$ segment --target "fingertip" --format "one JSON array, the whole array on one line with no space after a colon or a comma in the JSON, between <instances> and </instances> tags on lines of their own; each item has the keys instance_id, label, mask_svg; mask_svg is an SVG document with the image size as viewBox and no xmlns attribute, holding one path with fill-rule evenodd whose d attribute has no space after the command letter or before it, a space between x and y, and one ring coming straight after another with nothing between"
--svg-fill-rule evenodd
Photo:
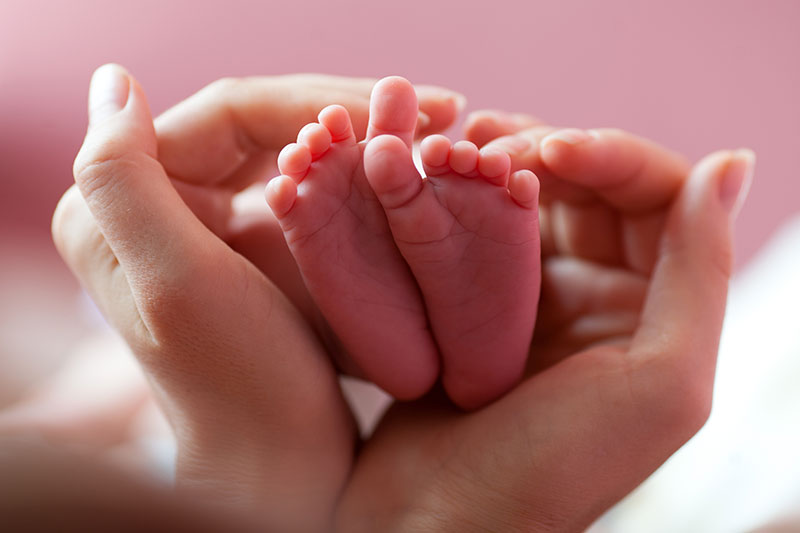
<instances>
[{"instance_id":1,"label":"fingertip","mask_svg":"<svg viewBox=\"0 0 800 533\"><path fill-rule=\"evenodd\" d=\"M699 183L712 187L716 187L719 202L725 211L730 214L732 220L737 215L749 191L752 180L755 163L755 153L749 149L740 149L738 150L721 150L708 155L699 161L692 172L690 180L697 187Z\"/></svg>"},{"instance_id":2,"label":"fingertip","mask_svg":"<svg viewBox=\"0 0 800 533\"><path fill-rule=\"evenodd\" d=\"M467 102L465 96L452 90L434 86L416 85L415 89L418 101L419 108L430 117L430 124L423 129L420 133L427 134L440 132L452 126L465 107Z\"/></svg>"},{"instance_id":3,"label":"fingertip","mask_svg":"<svg viewBox=\"0 0 800 533\"><path fill-rule=\"evenodd\" d=\"M497 110L480 110L471 113L467 118L464 125L465 138L473 142L480 147L499 137L513 134L536 126L540 126L544 124L540 119L523 113L509 113Z\"/></svg>"},{"instance_id":4,"label":"fingertip","mask_svg":"<svg viewBox=\"0 0 800 533\"><path fill-rule=\"evenodd\" d=\"M756 157L755 152L748 148L744 148L735 151L732 156L732 160L719 186L720 201L733 218L737 216L749 193L752 183L756 162Z\"/></svg>"},{"instance_id":5,"label":"fingertip","mask_svg":"<svg viewBox=\"0 0 800 533\"><path fill-rule=\"evenodd\" d=\"M109 118L124 108L128 101L131 87L131 78L127 70L118 64L110 63L101 66L93 72L90 84L88 104L90 125L94 125Z\"/></svg>"},{"instance_id":6,"label":"fingertip","mask_svg":"<svg viewBox=\"0 0 800 533\"><path fill-rule=\"evenodd\" d=\"M540 144L540 149L541 159L549 165L556 165L561 161L570 157L574 152L574 147L587 143L596 138L596 135L591 134L587 131L573 128L568 128L556 131L544 137Z\"/></svg>"},{"instance_id":7,"label":"fingertip","mask_svg":"<svg viewBox=\"0 0 800 533\"><path fill-rule=\"evenodd\" d=\"M426 113L422 111L419 111L418 115L416 128L415 133L415 137L418 137L423 134L429 127L431 123L431 117Z\"/></svg>"}]
</instances>

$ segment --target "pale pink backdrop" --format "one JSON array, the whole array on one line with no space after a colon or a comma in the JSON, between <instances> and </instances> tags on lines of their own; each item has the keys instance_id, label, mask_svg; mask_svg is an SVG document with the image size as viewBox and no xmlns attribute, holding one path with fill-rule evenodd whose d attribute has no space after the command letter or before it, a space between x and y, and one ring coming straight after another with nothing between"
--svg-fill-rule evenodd
<instances>
[{"instance_id":1,"label":"pale pink backdrop","mask_svg":"<svg viewBox=\"0 0 800 533\"><path fill-rule=\"evenodd\" d=\"M744 264L783 221L800 210L800 186L797 169L800 152L800 1L687 1L643 2L639 0L568 1L494 0L294 0L205 2L198 0L0 0L0 409L69 355L99 350L85 340L99 319L49 244L49 219L59 196L71 184L71 163L85 133L87 84L93 69L110 60L127 66L143 84L157 113L220 77L305 71L377 77L396 73L416 82L446 85L466 93L470 110L492 107L533 113L555 124L584 127L617 126L653 139L696 159L710 150L748 146L759 155L755 183L737 226L738 264Z\"/></svg>"},{"instance_id":2,"label":"pale pink backdrop","mask_svg":"<svg viewBox=\"0 0 800 533\"><path fill-rule=\"evenodd\" d=\"M602 2L494 0L485 2L345 0L248 2L156 1L122 2L1 0L0 5L0 218L6 231L28 226L44 232L59 193L71 183L70 165L85 128L85 96L89 75L97 65L113 60L127 66L142 82L157 113L220 76L283 73L302 71L374 76L400 74L416 82L437 83L462 90L469 98L469 109L491 107L527 111L560 125L621 127L654 139L695 158L716 148L750 146L759 154L756 182L737 229L740 261L749 257L780 222L800 207L800 188L795 171L800 141L800 1L647 2L608 0Z\"/></svg>"}]
</instances>

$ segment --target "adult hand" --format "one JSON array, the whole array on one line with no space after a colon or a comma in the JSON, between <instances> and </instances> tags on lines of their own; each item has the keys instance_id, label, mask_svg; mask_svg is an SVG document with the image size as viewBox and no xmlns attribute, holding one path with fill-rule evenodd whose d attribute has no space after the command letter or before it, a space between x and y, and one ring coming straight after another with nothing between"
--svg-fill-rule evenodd
<instances>
[{"instance_id":1,"label":"adult hand","mask_svg":"<svg viewBox=\"0 0 800 533\"><path fill-rule=\"evenodd\" d=\"M271 528L316 531L328 524L352 461L354 428L329 359L304 320L283 294L254 266L203 225L182 200L158 158L158 142L144 94L136 81L118 66L108 65L95 72L90 92L90 126L74 169L78 189L70 189L60 203L53 221L54 239L64 258L140 360L175 431L178 444L178 484L209 491L216 499L227 498L246 508L259 508ZM203 191L197 197L214 199L203 212L217 223L233 193ZM192 145L204 148L199 138Z\"/></svg>"},{"instance_id":2,"label":"adult hand","mask_svg":"<svg viewBox=\"0 0 800 533\"><path fill-rule=\"evenodd\" d=\"M273 176L277 154L285 145L295 140L298 132L304 125L316 121L318 112L330 103L344 105L350 113L357 139L365 138L368 121L370 92L376 80L304 74L285 76L219 80L162 114L155 122L158 144L158 159L193 212L218 236L263 272L279 287L317 330L329 351L339 358L337 342L307 291L278 223L264 203L263 184L243 191L247 186ZM444 130L453 123L464 104L464 97L447 89L430 86L416 86L420 112L416 133L417 137Z\"/></svg>"},{"instance_id":3,"label":"adult hand","mask_svg":"<svg viewBox=\"0 0 800 533\"><path fill-rule=\"evenodd\" d=\"M313 530L330 521L334 504L350 469L355 432L330 360L301 316L259 267L285 283L283 287L302 307L305 290L275 221L269 216L260 190L257 210L234 208L237 192L264 175L265 166L306 121L329 103L340 102L348 107L360 132L366 131L371 81L317 76L222 80L163 114L154 125L141 88L121 67L108 65L96 72L90 93L90 127L74 168L78 189L72 187L61 200L53 221L54 239L64 258L140 360L175 431L178 442L178 482L184 485L199 485L262 509L274 526ZM419 131L448 126L456 116L460 96L445 89L419 88L422 111ZM314 314L310 300L306 300L306 313Z\"/></svg>"},{"instance_id":4,"label":"adult hand","mask_svg":"<svg viewBox=\"0 0 800 533\"><path fill-rule=\"evenodd\" d=\"M229 78L217 81L159 116L155 122L158 158L175 188L197 217L220 238L271 277L325 336L328 328L308 295L276 221L264 204L262 187L240 190L268 176L280 149L296 137L297 131L327 105L337 102L349 109L357 135L364 136L367 127L370 91L375 80L304 74L271 77ZM47 386L13 413L4 413L0 420L0 432L29 431L58 435L59 439L90 446L116 438L120 431L106 431L110 425L98 421L106 420L113 409L109 405L141 402L140 393L128 394L129 389L117 387L116 392L107 391L104 401L93 409L73 409L68 415L69 423L52 414L65 412L63 402L55 401L49 390L57 387ZM54 238L61 249L71 248L77 256L90 253L90 245L74 243L99 239L94 222L88 218L82 197L74 187L64 197L54 221ZM428 86L417 86L421 109L417 135L438 131L450 125L463 105L463 97L449 90ZM89 257L76 257L72 268L83 268L84 273L98 268ZM125 428L117 411L115 428Z\"/></svg>"},{"instance_id":5,"label":"adult hand","mask_svg":"<svg viewBox=\"0 0 800 533\"><path fill-rule=\"evenodd\" d=\"M532 376L506 397L476 414L456 413L435 394L420 403L395 406L362 452L337 514L342 530L422 528L434 529L523 528L573 529L581 527L641 481L701 425L707 410L728 272L715 266L719 257L728 257L729 227L737 180L744 177L741 166L722 153L698 166L688 184L663 187L663 176L633 173L632 189L670 190L663 204L672 206L663 234L652 234L664 245L651 279L634 283L647 297L635 334L625 335L614 329L613 344L593 346L605 338L599 335L549 361L553 366ZM255 383L228 377L237 371L199 364L220 376L185 371L199 362L186 357L186 337L200 322L214 327L193 342L190 350L202 356L201 345L214 346L214 338L230 340L246 333L227 321L216 325L208 323L213 306L197 300L188 314L174 313L169 295L180 296L182 291L164 291L174 282L149 285L195 247L150 229L157 222L120 229L138 208L155 219L167 216L178 203L157 200L169 192L163 175L144 186L110 164L107 199L123 191L117 213L130 213L115 222L111 209L89 189L89 203L108 243L117 243L119 266L109 252L97 253L86 242L70 251L67 237L61 247L86 285L114 300L115 279L118 295L133 291L119 282L128 276L135 280L151 323L174 320L183 340L167 336L157 352L172 370L154 374L157 385L172 380L167 396L191 397L234 415L233 423L203 420L196 426L223 433L248 427L245 413L257 412L264 399L253 393ZM263 448L244 445L221 456L233 459L201 472L200 480L219 479L219 473L262 472ZM243 484L235 476L226 480L248 498L253 494L279 507L287 501L283 479L253 477ZM299 357L301 370L288 381L259 376L262 389L272 382L312 394L311 400L338 398L337 391L329 395L298 381L303 372L315 374L305 357ZM308 398L296 399L288 389L288 400L300 402L319 442L319 434L341 435L348 422L314 427L319 415ZM272 427L260 435L245 434L257 443L285 432L288 438L309 437L300 427ZM297 353L318 353L299 323L289 319L289 341L303 339ZM88 214L70 216L63 206L59 236L87 234L66 228L66 220L92 221ZM287 487L304 484L302 464L285 468ZM130 307L106 301L107 313L125 323L125 309L136 308L136 298ZM729 167L726 196L717 193L726 163ZM181 220L159 226L183 234ZM238 354L235 343L219 347L219 353ZM164 308L147 298L168 294ZM178 283L177 287L203 288L210 280L200 283ZM282 306L271 315L292 316L292 310ZM693 295L702 299L693 306L682 309ZM264 324L267 333L284 323ZM317 502L305 499L306 514ZM237 395L223 393L220 389L236 388ZM392 491L386 491L386 478L393 479ZM146 367L158 358L144 357ZM327 415L341 411L328 405ZM218 309L229 312L222 298ZM109 149L108 139L95 141ZM169 335L169 327L162 327L160 335ZM639 307L625 298L627 308ZM623 282L623 292L635 292ZM278 485L285 491L267 492ZM696 223L703 231L689 231ZM304 452L317 457L313 447ZM581 316L592 314L588 305ZM329 368L318 375L333 375ZM680 197L669 204L678 189ZM262 292L273 295L273 286Z\"/></svg>"},{"instance_id":6,"label":"adult hand","mask_svg":"<svg viewBox=\"0 0 800 533\"><path fill-rule=\"evenodd\" d=\"M338 524L342 531L580 531L647 477L703 425L709 413L717 352L731 268L731 224L747 189L754 161L750 151L714 153L690 169L683 159L651 143L619 131L557 131L534 121L489 113L468 120L468 136L477 141L493 126L499 135L529 125L529 129L491 143L511 153L516 168L532 168L540 176L545 207L542 298L528 377L510 393L482 410L466 414L451 408L440 393L416 403L393 406L361 453L339 509Z\"/></svg>"}]
</instances>

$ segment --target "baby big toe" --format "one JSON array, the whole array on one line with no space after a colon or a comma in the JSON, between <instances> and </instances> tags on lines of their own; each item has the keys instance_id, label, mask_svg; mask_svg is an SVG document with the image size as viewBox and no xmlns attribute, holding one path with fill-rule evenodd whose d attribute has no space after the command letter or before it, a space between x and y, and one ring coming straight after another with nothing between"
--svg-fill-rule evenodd
<instances>
[{"instance_id":1,"label":"baby big toe","mask_svg":"<svg viewBox=\"0 0 800 533\"><path fill-rule=\"evenodd\" d=\"M364 151L364 163L365 173L368 181L384 209L393 209L406 204L419 194L423 184L414 164L410 151L402 140L392 135L382 135L369 141Z\"/></svg>"}]
</instances>

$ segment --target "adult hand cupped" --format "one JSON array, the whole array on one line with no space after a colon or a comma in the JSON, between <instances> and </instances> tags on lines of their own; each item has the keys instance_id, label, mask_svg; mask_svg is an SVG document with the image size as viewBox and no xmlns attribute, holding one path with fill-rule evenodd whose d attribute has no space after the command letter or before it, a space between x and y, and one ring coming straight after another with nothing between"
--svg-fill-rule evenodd
<instances>
[{"instance_id":1,"label":"adult hand cupped","mask_svg":"<svg viewBox=\"0 0 800 533\"><path fill-rule=\"evenodd\" d=\"M731 268L731 225L747 191L753 168L752 151L716 152L690 168L683 158L645 140L617 130L560 130L517 115L482 111L467 119L467 137L478 143L510 132L488 144L511 154L513 167L534 169L541 181L542 257L542 294L526 379L503 398L477 412L461 414L436 393L416 404L397 404L389 410L362 451L338 514L352 531L384 530L402 524L397 530L432 531L580 531L652 473L704 424L710 410L716 358ZM389 497L376 489L392 478Z\"/></svg>"},{"instance_id":2,"label":"adult hand cupped","mask_svg":"<svg viewBox=\"0 0 800 533\"><path fill-rule=\"evenodd\" d=\"M402 530L579 529L639 483L701 426L707 415L730 264L730 228L736 196L748 171L748 161L731 153L719 153L696 165L685 185L686 169L653 146L610 133L584 145L581 157L543 157L536 128L495 142L508 148L518 165L534 167L543 179L542 190L562 191L565 206L601 205L627 214L633 204L644 262L595 257L578 246L582 210L547 209L552 242L544 264L545 287L540 314L551 317L538 327L530 377L508 395L483 410L467 414L453 410L436 392L418 402L394 406L354 461L354 429L329 358L298 309L315 318L275 227L265 215L239 213L230 204L235 193L258 176L274 153L327 103L350 103L350 112L365 125L369 82L327 78L258 79L212 86L163 115L153 126L141 88L121 67L105 66L96 73L90 95L90 128L75 167L77 189L67 192L54 218L54 236L62 255L140 359L176 432L179 447L178 480L184 486L197 486L257 509L278 530L323 530L335 514L338 528L345 531ZM431 97L419 99L430 130L450 124L457 106L453 93L429 88ZM624 174L625 185L607 183L620 169L614 163L632 164L621 153L633 154L633 170ZM621 225L600 226L599 238L618 238Z\"/></svg>"},{"instance_id":3,"label":"adult hand cupped","mask_svg":"<svg viewBox=\"0 0 800 533\"><path fill-rule=\"evenodd\" d=\"M284 289L303 307L303 287L295 268L283 268L289 253L282 245L269 246L281 234L265 208L237 210L233 205L237 192L262 176L277 152L315 112L334 101L347 105L360 132L365 130L372 81L315 76L298 76L220 81L164 114L154 126L142 89L120 66L108 65L96 71L90 90L90 127L74 168L77 186L66 193L53 218L54 239L64 258L140 360L175 431L178 442L178 483L197 485L238 502L260 507L278 529L318 530L331 519L334 504L351 467L355 434L352 418L343 401L333 365L304 318L257 266L281 281ZM448 126L456 116L460 95L443 89L419 88L422 113L419 130Z\"/></svg>"}]
</instances>

